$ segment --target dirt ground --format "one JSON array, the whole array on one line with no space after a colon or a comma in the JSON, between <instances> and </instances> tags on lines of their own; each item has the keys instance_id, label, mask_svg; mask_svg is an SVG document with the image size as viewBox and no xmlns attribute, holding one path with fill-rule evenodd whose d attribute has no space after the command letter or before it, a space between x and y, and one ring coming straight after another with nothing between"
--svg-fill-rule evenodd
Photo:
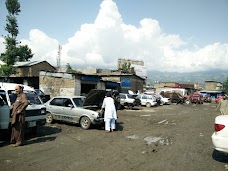
<instances>
[{"instance_id":1,"label":"dirt ground","mask_svg":"<svg viewBox=\"0 0 228 171\"><path fill-rule=\"evenodd\" d=\"M169 171L209 171L228 170L228 155L217 152L213 148L211 140L211 136L214 131L214 119L218 113L215 109L216 104L212 104L205 103L198 105L176 105L174 104L148 108L144 107L139 107L132 110L118 110L118 119L117 130L112 133L105 133L104 128L98 127L94 127L89 130L83 130L77 125L57 122L51 125L47 125L39 128L37 136L32 136L28 134L26 137L27 141L25 145L17 148L10 146L6 140L0 141L0 170L21 170L25 171L30 170L40 170L44 171L59 170L83 170L87 171L128 170Z\"/></svg>"}]
</instances>

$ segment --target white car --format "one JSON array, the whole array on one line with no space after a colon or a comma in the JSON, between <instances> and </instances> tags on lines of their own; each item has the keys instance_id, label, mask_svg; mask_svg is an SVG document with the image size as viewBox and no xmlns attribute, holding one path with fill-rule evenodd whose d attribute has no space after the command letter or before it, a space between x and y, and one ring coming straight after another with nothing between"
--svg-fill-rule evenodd
<instances>
[{"instance_id":1,"label":"white car","mask_svg":"<svg viewBox=\"0 0 228 171\"><path fill-rule=\"evenodd\" d=\"M162 97L164 96L160 95L159 96L161 100L162 104L170 104L171 102L170 103L170 98Z\"/></svg>"},{"instance_id":2,"label":"white car","mask_svg":"<svg viewBox=\"0 0 228 171\"><path fill-rule=\"evenodd\" d=\"M215 118L215 131L212 136L212 142L214 146L214 148L218 151L228 153L228 115L220 115Z\"/></svg>"},{"instance_id":3,"label":"white car","mask_svg":"<svg viewBox=\"0 0 228 171\"><path fill-rule=\"evenodd\" d=\"M144 94L140 94L136 97L139 99L140 99L141 103L142 106L151 107L152 106L156 106L157 105L156 98L155 99L154 95Z\"/></svg>"},{"instance_id":4,"label":"white car","mask_svg":"<svg viewBox=\"0 0 228 171\"><path fill-rule=\"evenodd\" d=\"M45 103L47 109L46 120L47 123L50 124L55 120L63 121L68 122L75 123L79 123L82 128L84 129L88 129L90 128L92 124L101 124L105 121L104 120L98 109L98 106L84 106L85 102L86 104L85 97L83 96L56 96L58 97L53 97L52 99ZM86 100L91 102L90 97Z\"/></svg>"}]
</instances>

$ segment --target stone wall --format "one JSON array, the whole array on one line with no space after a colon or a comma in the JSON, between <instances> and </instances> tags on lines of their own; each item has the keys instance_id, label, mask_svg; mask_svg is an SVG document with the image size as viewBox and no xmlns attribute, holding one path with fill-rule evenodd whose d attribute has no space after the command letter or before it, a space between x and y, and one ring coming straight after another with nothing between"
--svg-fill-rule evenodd
<instances>
[{"instance_id":1,"label":"stone wall","mask_svg":"<svg viewBox=\"0 0 228 171\"><path fill-rule=\"evenodd\" d=\"M40 82L40 89L44 91L44 93L49 94L53 97L53 96L57 96L66 95L71 96L76 95L80 95L80 91L81 89L80 84L81 86L80 80L76 79L75 78L75 77L70 74L62 73L48 73L42 72L41 71L39 80Z\"/></svg>"}]
</instances>

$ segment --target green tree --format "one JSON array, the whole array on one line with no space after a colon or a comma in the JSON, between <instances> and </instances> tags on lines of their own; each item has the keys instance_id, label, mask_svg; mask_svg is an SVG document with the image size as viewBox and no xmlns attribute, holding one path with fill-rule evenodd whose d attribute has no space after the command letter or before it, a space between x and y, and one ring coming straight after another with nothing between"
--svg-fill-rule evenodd
<instances>
[{"instance_id":1,"label":"green tree","mask_svg":"<svg viewBox=\"0 0 228 171\"><path fill-rule=\"evenodd\" d=\"M0 76L8 76L12 74L15 74L16 72L16 68L12 66L2 65L1 64L0 71Z\"/></svg>"},{"instance_id":2,"label":"green tree","mask_svg":"<svg viewBox=\"0 0 228 171\"><path fill-rule=\"evenodd\" d=\"M6 46L5 46L6 48L5 49L6 49L4 53L1 53L0 58L3 61L6 63L5 69L6 69L7 72L5 73L7 75L8 74L10 75L8 71L11 71L12 66L15 64L16 61L28 61L31 58L33 57L33 54L32 54L31 49L29 49L27 45L19 45L20 42L17 41L17 36L19 34L18 24L17 24L17 18L15 17L20 14L19 13L22 11L20 10L20 4L18 0L6 0L5 4L8 12L8 15L6 17L6 26L5 29L8 33L6 36L4 36L5 42L4 42ZM6 69L7 67L10 67L8 69Z\"/></svg>"},{"instance_id":3,"label":"green tree","mask_svg":"<svg viewBox=\"0 0 228 171\"><path fill-rule=\"evenodd\" d=\"M71 65L68 63L67 62L66 68L66 72L69 73L76 73L81 74L82 72L74 70L75 69L72 69Z\"/></svg>"},{"instance_id":4,"label":"green tree","mask_svg":"<svg viewBox=\"0 0 228 171\"><path fill-rule=\"evenodd\" d=\"M227 78L223 83L223 90L227 95L228 93L228 76Z\"/></svg>"},{"instance_id":5,"label":"green tree","mask_svg":"<svg viewBox=\"0 0 228 171\"><path fill-rule=\"evenodd\" d=\"M73 70L70 64L68 63L67 62L66 68L66 72L69 73L73 71Z\"/></svg>"}]
</instances>

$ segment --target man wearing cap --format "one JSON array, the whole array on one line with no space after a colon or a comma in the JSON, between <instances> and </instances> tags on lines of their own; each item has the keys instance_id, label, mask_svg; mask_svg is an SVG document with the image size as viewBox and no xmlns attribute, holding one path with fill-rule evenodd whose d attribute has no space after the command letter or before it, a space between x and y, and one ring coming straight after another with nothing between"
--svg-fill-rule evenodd
<instances>
[{"instance_id":1,"label":"man wearing cap","mask_svg":"<svg viewBox=\"0 0 228 171\"><path fill-rule=\"evenodd\" d=\"M12 106L12 112L11 114L12 118L11 122L12 126L11 140L12 141L10 142L15 144L12 146L16 147L19 146L23 144L24 136L25 115L25 110L29 103L27 99L27 97L25 93L23 93L23 86L19 85L18 84L15 88L15 91L17 95L17 98L15 102Z\"/></svg>"}]
</instances>

